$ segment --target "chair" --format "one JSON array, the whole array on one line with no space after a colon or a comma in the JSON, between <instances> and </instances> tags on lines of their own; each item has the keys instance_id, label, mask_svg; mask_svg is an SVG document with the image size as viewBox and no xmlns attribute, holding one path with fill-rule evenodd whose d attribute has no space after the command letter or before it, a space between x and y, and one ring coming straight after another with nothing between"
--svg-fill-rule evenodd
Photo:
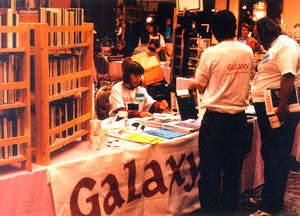
<instances>
[{"instance_id":1,"label":"chair","mask_svg":"<svg viewBox=\"0 0 300 216\"><path fill-rule=\"evenodd\" d=\"M98 87L100 87L101 83L101 82L110 84L111 79L109 71L109 62L106 56L105 56L101 54L98 54L94 56L94 60L95 68L97 72L97 76ZM105 77L106 76L108 77Z\"/></svg>"},{"instance_id":2,"label":"chair","mask_svg":"<svg viewBox=\"0 0 300 216\"><path fill-rule=\"evenodd\" d=\"M109 101L109 97L111 92L112 85L107 85L103 86L97 91L95 99L95 109L98 119L102 120L108 117L109 117L110 105Z\"/></svg>"}]
</instances>

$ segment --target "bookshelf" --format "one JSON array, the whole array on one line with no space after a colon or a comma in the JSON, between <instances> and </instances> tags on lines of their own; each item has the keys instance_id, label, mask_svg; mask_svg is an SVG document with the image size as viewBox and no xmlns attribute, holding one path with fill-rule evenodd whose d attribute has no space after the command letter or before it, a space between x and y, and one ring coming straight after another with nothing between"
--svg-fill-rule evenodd
<instances>
[{"instance_id":1,"label":"bookshelf","mask_svg":"<svg viewBox=\"0 0 300 216\"><path fill-rule=\"evenodd\" d=\"M174 8L173 28L173 54L172 58L173 60L171 66L171 72L172 70L171 77L171 86L175 87L176 85L176 77L182 75L182 68L184 53L184 36L185 30L182 25L183 21L183 18L184 14L182 13L178 13L178 12L177 8Z\"/></svg>"},{"instance_id":2,"label":"bookshelf","mask_svg":"<svg viewBox=\"0 0 300 216\"><path fill-rule=\"evenodd\" d=\"M0 27L1 46L0 47L0 165L11 164L16 165L21 162L21 167L31 172L31 133L30 110L30 81L29 58L29 31L27 25L18 24L18 26L11 26L8 21L7 25ZM1 17L2 21L4 17L2 13ZM9 21L9 14L8 12L7 18Z\"/></svg>"},{"instance_id":3,"label":"bookshelf","mask_svg":"<svg viewBox=\"0 0 300 216\"><path fill-rule=\"evenodd\" d=\"M177 8L174 9L173 32L173 45L174 49L173 56L173 60L171 70L172 71L171 78L171 85L174 89L176 85L176 77L194 77L202 53L211 43L211 36L206 31L208 24L204 24L207 22L202 18L206 15L198 11L190 11L178 12Z\"/></svg>"},{"instance_id":4,"label":"bookshelf","mask_svg":"<svg viewBox=\"0 0 300 216\"><path fill-rule=\"evenodd\" d=\"M50 165L50 154L55 151L62 148L78 138L86 139L89 132L89 121L92 116L92 80L93 46L93 24L89 23L84 23L79 25L63 25L57 26L45 24L32 24L30 27L34 34L34 46L31 47L32 56L34 57L34 68L32 68L32 76L34 76L34 84L31 88L32 92L32 104L34 104L32 118L34 132L32 138L32 149L35 156L37 164Z\"/></svg>"},{"instance_id":5,"label":"bookshelf","mask_svg":"<svg viewBox=\"0 0 300 216\"><path fill-rule=\"evenodd\" d=\"M192 37L188 39L188 46L186 52L187 57L187 61L185 67L187 72L186 73L190 75L194 75L196 70L199 63L200 58L202 53L206 48L210 46L210 39L206 38L194 37L195 38Z\"/></svg>"}]
</instances>

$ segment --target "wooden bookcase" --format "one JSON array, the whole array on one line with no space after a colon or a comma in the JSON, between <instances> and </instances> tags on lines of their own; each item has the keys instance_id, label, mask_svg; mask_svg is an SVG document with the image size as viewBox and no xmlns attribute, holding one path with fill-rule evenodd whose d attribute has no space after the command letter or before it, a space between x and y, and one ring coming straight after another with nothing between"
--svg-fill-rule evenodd
<instances>
[{"instance_id":1,"label":"wooden bookcase","mask_svg":"<svg viewBox=\"0 0 300 216\"><path fill-rule=\"evenodd\" d=\"M34 122L33 144L33 154L35 155L37 164L50 165L50 154L79 138L85 139L89 133L89 121L92 116L92 75L93 53L93 24L89 23L75 26L49 26L46 24L35 24L31 25L31 32L34 32L34 45L32 48L32 53L34 57L34 93L32 97L32 104L34 104L34 111L32 117L32 122ZM68 38L65 42L62 38L60 45L53 45L54 38L59 36L64 39ZM77 34L81 35L79 41Z\"/></svg>"},{"instance_id":2,"label":"wooden bookcase","mask_svg":"<svg viewBox=\"0 0 300 216\"><path fill-rule=\"evenodd\" d=\"M16 164L16 162L21 162L21 167L31 172L31 133L30 110L30 81L29 58L29 30L27 25L20 25L18 26L0 26L1 43L0 54L0 165L9 164ZM9 40L15 40L14 44ZM2 44L7 42L7 44Z\"/></svg>"}]
</instances>

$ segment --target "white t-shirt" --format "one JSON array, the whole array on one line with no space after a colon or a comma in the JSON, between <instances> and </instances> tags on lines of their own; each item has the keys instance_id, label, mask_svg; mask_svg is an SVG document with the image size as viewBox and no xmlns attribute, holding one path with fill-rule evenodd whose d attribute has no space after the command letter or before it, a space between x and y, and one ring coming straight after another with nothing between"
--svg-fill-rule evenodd
<instances>
[{"instance_id":1,"label":"white t-shirt","mask_svg":"<svg viewBox=\"0 0 300 216\"><path fill-rule=\"evenodd\" d=\"M155 37L153 34L149 34L149 41L151 41L151 39L157 39L158 40L159 38L160 44L161 47L165 47L166 45L164 38L160 33L157 33ZM142 44L140 39L139 41L139 45L141 45Z\"/></svg>"},{"instance_id":2,"label":"white t-shirt","mask_svg":"<svg viewBox=\"0 0 300 216\"><path fill-rule=\"evenodd\" d=\"M147 45L141 44L135 48L132 55L134 55L144 52L149 52L148 47Z\"/></svg>"},{"instance_id":3,"label":"white t-shirt","mask_svg":"<svg viewBox=\"0 0 300 216\"><path fill-rule=\"evenodd\" d=\"M138 110L136 110L140 112L143 111L149 111L152 105L155 101L147 92L145 88L140 86L132 90L126 89L128 88L123 87L123 82L117 82L112 88L109 100L111 106L111 110L110 114L113 115L113 111L118 110L116 109L124 108L128 109L128 105L137 104L138 104Z\"/></svg>"},{"instance_id":4,"label":"white t-shirt","mask_svg":"<svg viewBox=\"0 0 300 216\"><path fill-rule=\"evenodd\" d=\"M271 47L264 56L258 68L258 71L255 76L253 82L251 89L251 95L253 99L253 102L264 102L264 91L269 88L280 88L281 76L288 73L292 73L295 77L295 85L299 86L300 82L300 51L299 47L296 42L292 39L285 35L280 35L271 45Z\"/></svg>"},{"instance_id":5,"label":"white t-shirt","mask_svg":"<svg viewBox=\"0 0 300 216\"><path fill-rule=\"evenodd\" d=\"M204 94L202 100L202 107L214 111L224 113L234 114L245 110L248 105L249 84L250 72L253 66L253 53L250 47L237 41L224 41L214 46L208 48L202 53L196 73L195 78L200 85L205 87Z\"/></svg>"}]
</instances>

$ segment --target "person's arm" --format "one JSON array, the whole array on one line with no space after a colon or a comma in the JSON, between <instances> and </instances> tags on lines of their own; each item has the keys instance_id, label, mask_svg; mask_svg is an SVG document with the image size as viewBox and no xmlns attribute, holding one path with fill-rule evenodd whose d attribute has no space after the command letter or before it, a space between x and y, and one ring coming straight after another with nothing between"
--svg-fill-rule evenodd
<instances>
[{"instance_id":1,"label":"person's arm","mask_svg":"<svg viewBox=\"0 0 300 216\"><path fill-rule=\"evenodd\" d=\"M200 83L196 81L194 82L190 85L188 89L195 91L198 90L199 93L202 94L204 93L205 87L200 84Z\"/></svg>"},{"instance_id":2,"label":"person's arm","mask_svg":"<svg viewBox=\"0 0 300 216\"><path fill-rule=\"evenodd\" d=\"M288 100L294 87L294 76L292 73L288 73L281 76L280 89L280 98L279 105L277 113L278 119L279 117L280 122L284 122L286 119L289 112L288 107Z\"/></svg>"},{"instance_id":3,"label":"person's arm","mask_svg":"<svg viewBox=\"0 0 300 216\"><path fill-rule=\"evenodd\" d=\"M168 106L168 102L165 100L161 100L163 101L157 101L153 103L149 111L151 112L149 113L161 112L165 110L165 108L166 110Z\"/></svg>"},{"instance_id":4,"label":"person's arm","mask_svg":"<svg viewBox=\"0 0 300 216\"><path fill-rule=\"evenodd\" d=\"M297 71L299 54L298 53L298 47L291 43L285 43L280 49L280 50L275 57L275 60L277 64L278 68L281 73L280 90L280 98L278 110L276 114L281 122L285 121L289 112L288 109L288 101L294 86L294 79Z\"/></svg>"},{"instance_id":5,"label":"person's arm","mask_svg":"<svg viewBox=\"0 0 300 216\"><path fill-rule=\"evenodd\" d=\"M145 111L140 112L133 110L128 110L124 108L120 108L120 109L114 111L115 115L116 114L120 111L126 111L128 114L128 118L140 117L141 118L146 117L150 117L154 116L149 112L145 112Z\"/></svg>"}]
</instances>

